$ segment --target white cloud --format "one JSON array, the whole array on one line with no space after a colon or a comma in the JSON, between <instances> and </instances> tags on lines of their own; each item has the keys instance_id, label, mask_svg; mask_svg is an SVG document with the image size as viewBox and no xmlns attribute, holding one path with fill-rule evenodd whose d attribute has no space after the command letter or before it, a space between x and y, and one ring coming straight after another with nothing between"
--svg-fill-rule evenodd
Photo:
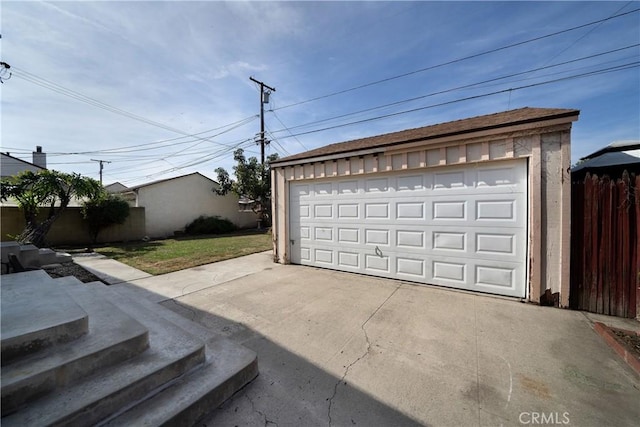
<instances>
[{"instance_id":1,"label":"white cloud","mask_svg":"<svg viewBox=\"0 0 640 427\"><path fill-rule=\"evenodd\" d=\"M257 93L251 75L278 89L269 108L276 108L466 56L611 15L621 4L598 3L503 3L411 2L64 2L60 3L2 2L3 60L16 67L106 103L186 132L200 132L258 114ZM640 87L635 70L516 91L474 100L298 137L308 147L525 106L579 108L583 112L573 135L592 144L609 142L608 133L619 139L638 138ZM634 43L640 38L636 15L603 25L581 39L588 29L503 51L282 110L276 113L288 127L545 65ZM22 80L17 74L2 87L2 144L31 151L36 143L49 151L86 151L87 145L97 150L142 144L182 135L110 113ZM189 144L131 153L127 160L139 157L142 167L115 155L105 171L114 180L146 180L149 175L169 168L212 157L215 145L194 141L192 151L179 152ZM544 71L536 79L453 92L328 122L338 124L544 80ZM215 139L230 144L252 138L259 129L256 121ZM217 165L232 166L230 152L225 157L186 167L183 171L212 171ZM303 147L285 132L276 134L289 152L301 152ZM98 167L90 163L67 166L96 177ZM283 126L267 112L267 126L274 131ZM255 145L246 144L250 156L259 153ZM60 161L88 160L81 156L69 156ZM590 62L596 68L609 57ZM582 143L576 143L574 153L580 153ZM154 155L158 162L147 164ZM314 127L292 130L298 133Z\"/></svg>"}]
</instances>

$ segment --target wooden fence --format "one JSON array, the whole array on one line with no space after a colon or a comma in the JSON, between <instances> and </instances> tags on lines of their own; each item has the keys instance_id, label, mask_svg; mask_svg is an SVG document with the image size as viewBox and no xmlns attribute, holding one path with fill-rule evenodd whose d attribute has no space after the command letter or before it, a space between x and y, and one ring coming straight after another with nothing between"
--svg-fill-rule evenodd
<instances>
[{"instance_id":1,"label":"wooden fence","mask_svg":"<svg viewBox=\"0 0 640 427\"><path fill-rule=\"evenodd\" d=\"M640 314L640 175L630 174L625 171L620 179L613 179L587 174L584 180L572 183L571 272L570 307L576 309L615 316L633 318Z\"/></svg>"}]
</instances>

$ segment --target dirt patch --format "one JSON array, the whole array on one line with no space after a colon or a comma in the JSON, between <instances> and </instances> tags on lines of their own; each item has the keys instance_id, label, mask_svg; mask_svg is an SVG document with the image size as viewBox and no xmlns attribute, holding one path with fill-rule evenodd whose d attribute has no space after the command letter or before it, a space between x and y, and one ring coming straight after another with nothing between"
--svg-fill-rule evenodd
<instances>
[{"instance_id":1,"label":"dirt patch","mask_svg":"<svg viewBox=\"0 0 640 427\"><path fill-rule=\"evenodd\" d=\"M627 347L634 351L637 356L640 357L640 336L637 334L631 331L622 330L614 328L610 328L613 333L621 340L627 345Z\"/></svg>"},{"instance_id":2,"label":"dirt patch","mask_svg":"<svg viewBox=\"0 0 640 427\"><path fill-rule=\"evenodd\" d=\"M68 262L66 263L58 264L44 267L43 269L53 278L73 276L82 282L85 283L101 281L98 277L74 262Z\"/></svg>"}]
</instances>

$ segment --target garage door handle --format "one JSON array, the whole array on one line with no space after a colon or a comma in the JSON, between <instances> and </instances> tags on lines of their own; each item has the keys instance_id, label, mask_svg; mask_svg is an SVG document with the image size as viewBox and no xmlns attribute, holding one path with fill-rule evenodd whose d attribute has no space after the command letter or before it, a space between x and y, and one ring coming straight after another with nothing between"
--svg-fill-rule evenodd
<instances>
[{"instance_id":1,"label":"garage door handle","mask_svg":"<svg viewBox=\"0 0 640 427\"><path fill-rule=\"evenodd\" d=\"M383 253L382 252L377 245L375 249L375 254L382 258L383 257Z\"/></svg>"}]
</instances>

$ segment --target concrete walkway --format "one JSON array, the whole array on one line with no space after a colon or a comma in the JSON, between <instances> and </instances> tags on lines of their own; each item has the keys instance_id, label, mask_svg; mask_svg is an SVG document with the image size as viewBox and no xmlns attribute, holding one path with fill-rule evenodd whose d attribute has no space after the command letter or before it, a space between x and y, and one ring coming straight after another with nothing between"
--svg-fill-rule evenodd
<instances>
[{"instance_id":1,"label":"concrete walkway","mask_svg":"<svg viewBox=\"0 0 640 427\"><path fill-rule=\"evenodd\" d=\"M230 426L276 425L281 426L426 425L447 426L571 425L582 426L636 426L640 417L640 379L593 330L593 320L619 327L640 330L636 321L535 306L504 299L306 267L274 264L267 252L156 277L142 276L123 281L119 279L132 273L116 261L100 260L100 270L121 283L114 285L138 297L153 300L257 352L260 376L211 415L203 425ZM75 261L98 272L98 260L85 257Z\"/></svg>"}]
</instances>

